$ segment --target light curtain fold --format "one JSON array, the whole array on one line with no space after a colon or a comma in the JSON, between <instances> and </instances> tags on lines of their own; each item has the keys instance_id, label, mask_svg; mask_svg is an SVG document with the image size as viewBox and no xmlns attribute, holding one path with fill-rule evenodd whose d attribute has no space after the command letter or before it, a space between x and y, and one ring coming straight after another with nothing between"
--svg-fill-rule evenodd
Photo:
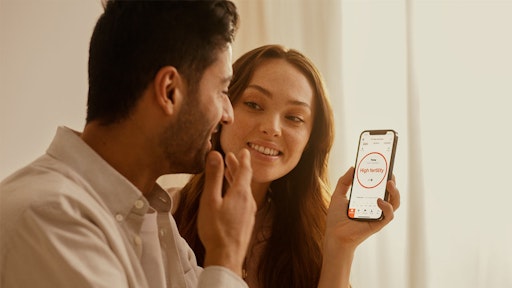
<instances>
[{"instance_id":1,"label":"light curtain fold","mask_svg":"<svg viewBox=\"0 0 512 288\"><path fill-rule=\"evenodd\" d=\"M420 116L420 96L417 87L416 76L414 41L413 16L414 15L413 4L411 0L405 0L405 20L406 54L407 101L408 165L410 171L414 171L414 173L409 173L408 200L407 204L409 213L407 231L408 262L407 277L408 287L420 288L424 288L428 287L428 280L426 256L427 254L427 237L425 229L425 194L423 174L423 170Z\"/></svg>"}]
</instances>

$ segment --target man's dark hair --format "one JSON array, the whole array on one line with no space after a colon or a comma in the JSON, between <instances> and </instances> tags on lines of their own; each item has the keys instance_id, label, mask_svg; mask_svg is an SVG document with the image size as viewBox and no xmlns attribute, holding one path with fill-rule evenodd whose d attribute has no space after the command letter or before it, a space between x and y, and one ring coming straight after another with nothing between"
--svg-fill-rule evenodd
<instances>
[{"instance_id":1,"label":"man's dark hair","mask_svg":"<svg viewBox=\"0 0 512 288\"><path fill-rule=\"evenodd\" d=\"M238 15L235 5L229 1L170 1L130 1L108 0L105 5L105 10L98 20L91 38L89 54L89 82L87 122L98 120L105 125L117 122L127 117L150 82L163 66L174 66L183 77L189 86L189 91L194 92L206 68L215 62L218 51L233 41L238 22Z\"/></svg>"}]
</instances>

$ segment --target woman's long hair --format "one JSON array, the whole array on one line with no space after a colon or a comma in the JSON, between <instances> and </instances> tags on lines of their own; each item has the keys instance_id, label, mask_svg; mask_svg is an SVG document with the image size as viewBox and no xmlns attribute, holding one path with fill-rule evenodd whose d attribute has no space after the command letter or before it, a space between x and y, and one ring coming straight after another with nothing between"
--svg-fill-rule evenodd
<instances>
[{"instance_id":1,"label":"woman's long hair","mask_svg":"<svg viewBox=\"0 0 512 288\"><path fill-rule=\"evenodd\" d=\"M271 59L283 59L301 71L308 80L313 89L315 105L314 122L308 143L297 166L289 173L271 183L273 212L271 235L267 240L258 268L259 281L265 287L317 287L322 263L322 251L329 192L327 165L329 153L334 139L333 113L321 74L310 60L298 51L277 45L266 45L248 52L239 58L233 65L233 78L229 88L229 98L234 105L247 87L256 69L265 61ZM178 208L174 215L181 234L187 241L194 251L199 265L203 265L205 252L197 231L197 217L200 197L204 186L204 172L193 176L182 190ZM223 153L220 143L219 132L212 138L213 148Z\"/></svg>"}]
</instances>

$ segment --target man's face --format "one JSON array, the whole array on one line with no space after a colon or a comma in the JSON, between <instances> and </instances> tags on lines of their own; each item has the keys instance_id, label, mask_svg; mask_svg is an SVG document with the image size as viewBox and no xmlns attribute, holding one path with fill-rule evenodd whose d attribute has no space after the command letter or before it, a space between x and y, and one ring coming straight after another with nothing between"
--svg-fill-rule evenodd
<instances>
[{"instance_id":1,"label":"man's face","mask_svg":"<svg viewBox=\"0 0 512 288\"><path fill-rule=\"evenodd\" d=\"M184 96L183 104L178 112L177 121L170 124L164 137L163 142L165 146L166 156L173 173L196 173L201 172L204 168L205 156L212 148L210 140L212 135L217 129L220 122L230 124L233 120L233 110L229 99L227 95L229 83L232 76L232 70L231 63L232 57L231 46L229 45L224 49L220 50L216 61L205 70L195 93L192 94L188 93Z\"/></svg>"}]
</instances>

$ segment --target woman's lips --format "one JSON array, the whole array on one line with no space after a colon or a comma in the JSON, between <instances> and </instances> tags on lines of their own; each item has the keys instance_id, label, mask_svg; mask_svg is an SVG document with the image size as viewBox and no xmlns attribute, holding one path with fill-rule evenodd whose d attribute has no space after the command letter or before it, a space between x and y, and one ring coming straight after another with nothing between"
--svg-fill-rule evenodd
<instances>
[{"instance_id":1,"label":"woman's lips","mask_svg":"<svg viewBox=\"0 0 512 288\"><path fill-rule=\"evenodd\" d=\"M249 147L258 152L267 156L277 156L281 154L282 154L282 152L278 150L260 145L249 142L248 145Z\"/></svg>"}]
</instances>

